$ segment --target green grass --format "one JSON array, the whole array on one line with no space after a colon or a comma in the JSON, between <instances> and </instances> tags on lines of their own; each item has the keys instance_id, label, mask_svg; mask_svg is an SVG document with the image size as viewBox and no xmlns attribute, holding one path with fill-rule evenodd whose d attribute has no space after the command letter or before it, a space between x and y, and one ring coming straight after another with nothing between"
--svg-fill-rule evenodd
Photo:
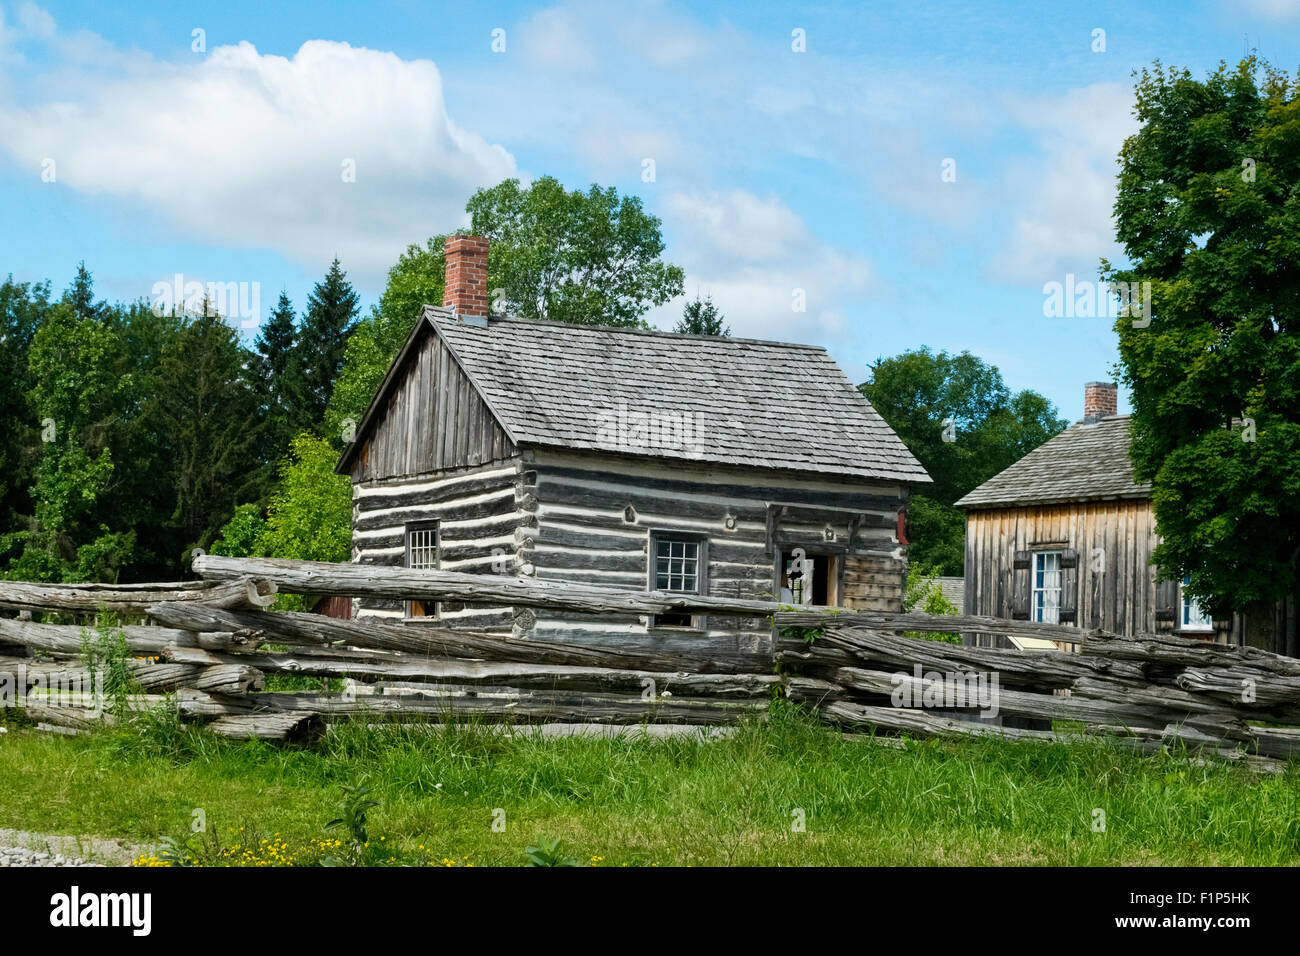
<instances>
[{"instance_id":1,"label":"green grass","mask_svg":"<svg viewBox=\"0 0 1300 956\"><path fill-rule=\"evenodd\" d=\"M1257 776L1234 764L1197 765L1179 754L1139 756L1098 743L910 742L905 750L845 739L783 709L767 724L742 727L728 739L545 739L479 727L414 728L345 726L309 750L220 740L164 722L150 733L60 737L14 726L0 738L0 825L44 832L121 837L140 844L188 831L193 809L201 807L226 844L253 831L294 848L342 834L323 825L337 815L343 785L366 786L383 805L369 812L370 841L397 862L468 861L476 865L520 865L538 836L561 839L565 854L604 865L708 865L1147 864L1294 865L1300 861L1300 765L1276 776ZM1105 811L1106 832L1093 832L1094 808ZM505 810L505 832L493 831L493 810ZM796 811L803 811L807 832L792 832Z\"/></svg>"}]
</instances>

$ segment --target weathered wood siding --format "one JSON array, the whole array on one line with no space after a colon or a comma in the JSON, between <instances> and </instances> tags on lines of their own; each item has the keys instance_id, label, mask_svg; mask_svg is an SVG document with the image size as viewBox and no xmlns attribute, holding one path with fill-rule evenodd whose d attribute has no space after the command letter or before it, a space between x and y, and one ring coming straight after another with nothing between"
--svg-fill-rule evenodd
<instances>
[{"instance_id":1,"label":"weathered wood siding","mask_svg":"<svg viewBox=\"0 0 1300 956\"><path fill-rule=\"evenodd\" d=\"M400 378L388 396L386 409L376 410L375 426L356 453L352 466L352 480L358 482L410 477L510 459L517 451L443 342L430 330L416 341L395 373Z\"/></svg>"},{"instance_id":2,"label":"weathered wood siding","mask_svg":"<svg viewBox=\"0 0 1300 956\"><path fill-rule=\"evenodd\" d=\"M706 593L769 600L777 588L777 554L798 546L839 556L845 569L840 582L843 606L864 609L900 610L907 561L895 535L904 490L896 484L791 478L759 469L718 468L684 462L660 463L611 456L541 451L525 453L523 501L537 522L521 532L527 539L523 560L541 578L645 589L649 582L650 530L687 532L707 535ZM726 650L763 650L770 645L770 627L762 620L708 617L705 631L649 627L645 617L611 615L599 618L539 611L532 634L541 640L577 643L620 641L665 647L708 644ZM769 524L770 505L776 501L786 506ZM770 525L773 552L767 551Z\"/></svg>"},{"instance_id":3,"label":"weathered wood siding","mask_svg":"<svg viewBox=\"0 0 1300 956\"><path fill-rule=\"evenodd\" d=\"M437 519L442 570L491 573L498 571L521 574L522 528L536 518L522 507L522 474L519 456L507 460L410 479L358 483L353 485L353 561L402 567L406 558L406 524ZM440 610L443 623L510 632L513 625L513 609L472 607L444 603ZM367 599L356 605L357 618L403 618L403 602Z\"/></svg>"},{"instance_id":4,"label":"weathered wood siding","mask_svg":"<svg viewBox=\"0 0 1300 956\"><path fill-rule=\"evenodd\" d=\"M1013 609L1013 554L1067 548L1077 552L1077 623L1083 627L1101 627L1124 635L1156 631L1156 572L1149 559L1157 541L1151 505L1148 500L1124 500L1049 506L972 510L967 514L965 550L965 613L1011 618Z\"/></svg>"}]
</instances>

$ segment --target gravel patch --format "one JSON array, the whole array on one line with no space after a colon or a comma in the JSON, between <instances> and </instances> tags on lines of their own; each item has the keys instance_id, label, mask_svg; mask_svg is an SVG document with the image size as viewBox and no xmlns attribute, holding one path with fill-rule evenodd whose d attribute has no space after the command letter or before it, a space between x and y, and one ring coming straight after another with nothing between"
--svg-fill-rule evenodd
<instances>
[{"instance_id":1,"label":"gravel patch","mask_svg":"<svg viewBox=\"0 0 1300 956\"><path fill-rule=\"evenodd\" d=\"M0 867L82 867L127 866L138 856L147 855L152 851L145 847L132 847L119 840L94 837L84 837L44 834L20 830L0 828Z\"/></svg>"}]
</instances>

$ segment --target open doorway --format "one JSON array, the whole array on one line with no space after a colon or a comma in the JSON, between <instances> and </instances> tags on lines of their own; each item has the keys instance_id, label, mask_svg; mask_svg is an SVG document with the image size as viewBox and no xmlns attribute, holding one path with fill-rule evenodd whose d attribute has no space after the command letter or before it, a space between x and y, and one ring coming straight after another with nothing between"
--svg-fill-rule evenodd
<instances>
[{"instance_id":1,"label":"open doorway","mask_svg":"<svg viewBox=\"0 0 1300 956\"><path fill-rule=\"evenodd\" d=\"M780 575L779 586L780 604L839 606L839 568L841 559L839 555L813 552L798 548L780 552L778 560Z\"/></svg>"}]
</instances>

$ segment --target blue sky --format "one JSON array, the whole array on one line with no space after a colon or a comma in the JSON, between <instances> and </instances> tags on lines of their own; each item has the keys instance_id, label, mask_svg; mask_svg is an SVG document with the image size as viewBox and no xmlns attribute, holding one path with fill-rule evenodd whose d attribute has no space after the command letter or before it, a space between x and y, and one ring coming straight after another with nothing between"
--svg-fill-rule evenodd
<instances>
[{"instance_id":1,"label":"blue sky","mask_svg":"<svg viewBox=\"0 0 1300 956\"><path fill-rule=\"evenodd\" d=\"M1050 282L1095 280L1099 257L1119 258L1110 223L1116 151L1131 129L1131 72L1158 59L1202 73L1252 47L1288 73L1300 67L1300 0L1202 0L1198 2L694 4L290 3L14 3L0 2L0 272L65 286L83 258L108 298L148 298L155 283L179 273L199 281L258 283L263 314L284 288L298 305L337 254L369 306L382 289L385 272L405 245L462 226L467 195L508 176L554 175L573 188L597 182L637 194L663 222L669 258L686 268L686 292L712 295L738 334L823 344L857 382L871 360L916 347L970 351L999 366L1011 388L1034 388L1078 418L1084 381L1109 377L1116 355L1109 318L1045 318L1043 286ZM648 317L669 327L680 313L680 299ZM804 290L806 312L792 311L795 288ZM354 162L356 182L344 182L341 169Z\"/></svg>"}]
</instances>

